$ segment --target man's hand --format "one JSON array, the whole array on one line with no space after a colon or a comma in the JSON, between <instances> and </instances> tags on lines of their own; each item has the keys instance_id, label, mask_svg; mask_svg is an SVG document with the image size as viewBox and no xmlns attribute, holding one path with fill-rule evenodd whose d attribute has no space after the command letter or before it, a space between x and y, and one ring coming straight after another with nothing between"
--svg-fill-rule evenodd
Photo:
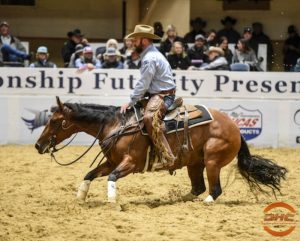
<instances>
[{"instance_id":1,"label":"man's hand","mask_svg":"<svg viewBox=\"0 0 300 241\"><path fill-rule=\"evenodd\" d=\"M128 109L130 105L128 104L130 103L125 103L127 104L124 104L121 106L120 113L124 114L123 113L125 114L127 109Z\"/></svg>"}]
</instances>

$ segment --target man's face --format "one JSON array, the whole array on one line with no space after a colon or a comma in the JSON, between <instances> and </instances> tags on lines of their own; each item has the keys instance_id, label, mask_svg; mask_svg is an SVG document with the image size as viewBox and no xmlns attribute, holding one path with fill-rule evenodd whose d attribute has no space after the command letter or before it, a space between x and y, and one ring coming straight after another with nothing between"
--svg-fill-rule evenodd
<instances>
[{"instance_id":1,"label":"man's face","mask_svg":"<svg viewBox=\"0 0 300 241\"><path fill-rule=\"evenodd\" d=\"M84 58L89 60L93 59L93 53L89 52L85 53L84 54Z\"/></svg>"},{"instance_id":2,"label":"man's face","mask_svg":"<svg viewBox=\"0 0 300 241\"><path fill-rule=\"evenodd\" d=\"M9 34L9 27L5 25L2 25L0 29L0 34L3 36L5 36Z\"/></svg>"},{"instance_id":3,"label":"man's face","mask_svg":"<svg viewBox=\"0 0 300 241\"><path fill-rule=\"evenodd\" d=\"M77 44L81 43L82 39L82 37L81 36L77 36L75 35L70 38L74 41L72 42L75 42Z\"/></svg>"},{"instance_id":4,"label":"man's face","mask_svg":"<svg viewBox=\"0 0 300 241\"><path fill-rule=\"evenodd\" d=\"M204 40L202 39L197 39L195 42L195 46L198 48L202 48L204 45Z\"/></svg>"},{"instance_id":5,"label":"man's face","mask_svg":"<svg viewBox=\"0 0 300 241\"><path fill-rule=\"evenodd\" d=\"M133 39L133 44L137 53L142 53L142 52L144 48L144 46L142 42L142 38L137 38Z\"/></svg>"},{"instance_id":6,"label":"man's face","mask_svg":"<svg viewBox=\"0 0 300 241\"><path fill-rule=\"evenodd\" d=\"M252 33L247 31L248 32L244 32L243 37L244 39L249 40L252 38Z\"/></svg>"}]
</instances>

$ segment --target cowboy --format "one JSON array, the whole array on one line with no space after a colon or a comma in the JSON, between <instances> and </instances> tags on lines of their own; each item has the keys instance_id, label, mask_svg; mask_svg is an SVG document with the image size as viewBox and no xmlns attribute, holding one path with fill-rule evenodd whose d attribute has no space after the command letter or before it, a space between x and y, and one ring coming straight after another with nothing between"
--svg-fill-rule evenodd
<instances>
[{"instance_id":1,"label":"cowboy","mask_svg":"<svg viewBox=\"0 0 300 241\"><path fill-rule=\"evenodd\" d=\"M168 107L170 107L174 101L175 97L176 85L173 79L171 67L166 59L156 48L153 44L153 40L161 38L154 34L154 28L147 25L136 25L133 33L129 34L124 38L132 38L136 51L140 54L141 60L141 78L137 83L130 97L130 102L123 105L120 111L121 113L125 113L128 108L132 106L148 92L150 97L146 107L145 106L144 121L146 129L153 143L161 154L164 165L169 167L173 165L176 158L173 154L172 151L164 134L164 128L163 119L167 111Z\"/></svg>"}]
</instances>

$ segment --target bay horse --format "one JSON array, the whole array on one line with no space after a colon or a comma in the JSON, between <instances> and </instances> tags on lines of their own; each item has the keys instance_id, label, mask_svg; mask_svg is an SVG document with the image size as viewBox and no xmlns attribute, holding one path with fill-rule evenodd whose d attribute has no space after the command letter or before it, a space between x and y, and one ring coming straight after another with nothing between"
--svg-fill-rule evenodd
<instances>
[{"instance_id":1,"label":"bay horse","mask_svg":"<svg viewBox=\"0 0 300 241\"><path fill-rule=\"evenodd\" d=\"M62 103L57 96L57 105L52 116L35 145L40 155L52 151L55 146L75 133L84 132L98 139L102 149L106 149L105 156L107 160L89 172L84 178L78 190L77 200L85 201L91 181L98 177L108 176L108 202L116 202L116 181L120 178L124 177L131 173L144 172L148 154L147 149L151 145L150 138L142 134L139 128L133 111L127 111L125 115L120 114L120 107L91 104ZM174 170L186 166L191 183L191 193L197 196L206 191L203 173L206 168L209 188L209 195L204 199L205 203L214 202L222 192L220 181L220 169L230 163L237 155L239 172L247 181L250 187L265 192L264 186L269 187L273 191L280 191L280 181L285 178L286 169L263 157L250 154L248 147L237 126L226 114L214 109L209 109L213 117L213 121L207 124L196 126L190 129L190 139L194 148L185 152L181 160L177 160L172 167L161 167L155 170ZM177 141L182 143L184 139L183 132L167 134L167 139L175 155L179 155L181 148Z\"/></svg>"}]
</instances>

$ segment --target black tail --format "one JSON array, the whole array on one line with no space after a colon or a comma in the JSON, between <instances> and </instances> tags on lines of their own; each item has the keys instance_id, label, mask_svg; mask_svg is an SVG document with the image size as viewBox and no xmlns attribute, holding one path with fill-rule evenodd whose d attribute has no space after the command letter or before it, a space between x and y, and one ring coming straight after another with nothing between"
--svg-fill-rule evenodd
<instances>
[{"instance_id":1,"label":"black tail","mask_svg":"<svg viewBox=\"0 0 300 241\"><path fill-rule=\"evenodd\" d=\"M248 182L250 186L251 190L255 189L265 193L261 186L262 185L266 186L272 189L272 190L275 195L275 190L278 190L280 193L280 185L281 179L285 179L285 176L287 172L287 169L276 164L270 160L264 158L260 156L255 155L251 155L249 150L247 144L241 135L241 146L238 155L238 167L241 174Z\"/></svg>"}]
</instances>

